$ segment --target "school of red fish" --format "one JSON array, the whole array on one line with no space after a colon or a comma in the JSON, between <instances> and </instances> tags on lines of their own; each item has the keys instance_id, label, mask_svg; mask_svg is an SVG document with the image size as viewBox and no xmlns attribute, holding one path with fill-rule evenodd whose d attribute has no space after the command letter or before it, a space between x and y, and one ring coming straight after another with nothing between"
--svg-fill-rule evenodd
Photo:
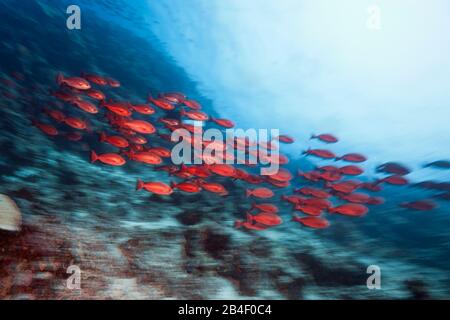
<instances>
[{"instance_id":1,"label":"school of red fish","mask_svg":"<svg viewBox=\"0 0 450 320\"><path fill-rule=\"evenodd\" d=\"M239 180L255 187L246 189L246 197L260 200L251 204L243 219L235 221L235 227L261 231L284 223L278 207L268 201L276 196L274 191L289 188L293 179L298 179L301 187L294 189L293 194L282 194L280 199L292 205L292 221L309 228L322 229L330 226L327 215L336 214L351 217L361 217L367 214L370 206L383 204L386 200L372 194L382 190L384 184L399 186L407 185L410 181L405 177L411 171L401 164L389 162L377 167L377 172L385 174L383 178L368 183L354 179L365 172L358 164L367 161L367 156L357 153L338 155L327 149L307 149L303 155L333 162L329 165L318 166L312 171L298 171L297 175L282 167L274 174L267 176L251 173L254 164L233 165L214 162L204 156L202 164L188 164L174 165L171 161L171 150L167 145L174 144L169 133L181 128L194 134L195 128L183 119L201 121L217 128L230 129L236 125L231 120L214 118L203 112L200 103L179 92L160 93L156 97L149 95L146 102L134 103L109 100L101 89L121 87L120 81L94 74L83 73L79 76L66 76L59 72L56 79L58 88L50 94L61 102L60 107L46 107L42 111L47 120L32 119L33 125L48 136L62 136L72 142L81 142L85 134L92 133L93 129L88 119L95 116L109 126L108 132L98 132L99 141L110 146L113 151L108 153L100 153L95 150L90 150L90 159L93 165L123 166L128 162L136 162L152 166L153 170L164 171L175 180L168 184L161 181L148 181L138 178L135 189L163 196L169 196L174 192L196 193L203 192L215 193L219 196L225 196L229 193L222 184L212 181L214 176L224 177L234 181ZM214 143L225 152L218 157L226 161L228 149L243 150L247 154L267 158L283 166L289 162L289 157L280 153L277 158L265 157L264 152L255 153L254 147L263 148L267 155L278 146L271 141L287 144L295 143L294 138L287 135L281 135L266 143L257 143L246 138L236 138L232 141L202 141L202 148ZM435 209L436 203L428 199L399 204L405 208L424 211ZM325 145L337 144L338 138L332 134L325 133L310 136ZM78 109L78 116L73 116L74 109ZM193 146L196 138L190 139Z\"/></svg>"}]
</instances>

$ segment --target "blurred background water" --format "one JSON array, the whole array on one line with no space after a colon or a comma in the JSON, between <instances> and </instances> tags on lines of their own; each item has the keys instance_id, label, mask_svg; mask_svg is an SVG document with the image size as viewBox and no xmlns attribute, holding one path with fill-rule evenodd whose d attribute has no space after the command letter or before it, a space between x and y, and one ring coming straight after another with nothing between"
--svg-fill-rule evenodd
<instances>
[{"instance_id":1,"label":"blurred background water","mask_svg":"<svg viewBox=\"0 0 450 320\"><path fill-rule=\"evenodd\" d=\"M379 194L389 200L383 205L371 208L370 214L362 220L331 216L332 228L316 232L288 223L260 234L233 230L233 220L242 217L248 207L242 183L226 185L233 190L229 197L175 195L169 200L134 192L136 178L163 177L133 165L121 169L90 166L87 145L99 147L96 137L88 137L83 145L45 138L29 122L55 100L48 95L58 71L75 75L85 71L109 75L121 81L123 87L111 93L114 98L144 102L148 92L181 91L200 101L209 114L233 119L240 128L276 128L298 139L296 144L283 147L292 160L289 167L293 172L326 162L300 159L300 152L319 143L308 140L311 133L332 132L342 139L333 149L338 154L353 151L368 155L365 179L375 178L374 167L388 161L399 161L414 170L408 177L415 183L427 180L449 182L449 171L422 167L431 161L450 159L449 103L450 47L445 34L450 28L447 14L450 5L444 1L378 1L382 21L379 31L367 27L369 1L281 1L122 1L4 0L0 2L0 51L2 79L13 79L12 72L20 72L26 78L11 88L4 84L1 91L13 94L0 96L0 191L16 200L23 213L25 229L20 235L2 235L3 248L11 248L2 253L3 283L0 296L12 298L249 298L447 298L450 294L450 224L448 199L438 199L438 208L429 212L416 212L399 208L398 203L445 194L448 190L429 190L415 186L387 187ZM86 290L67 292L58 281L65 277L63 268L75 261L88 274L84 280ZM365 284L367 265L380 265L382 272L382 290L368 290ZM72 3L81 6L82 30L66 29L66 7ZM46 276L34 274L38 263L51 266ZM289 221L290 207L280 203L284 220ZM43 243L54 243L48 251L38 247Z\"/></svg>"}]
</instances>

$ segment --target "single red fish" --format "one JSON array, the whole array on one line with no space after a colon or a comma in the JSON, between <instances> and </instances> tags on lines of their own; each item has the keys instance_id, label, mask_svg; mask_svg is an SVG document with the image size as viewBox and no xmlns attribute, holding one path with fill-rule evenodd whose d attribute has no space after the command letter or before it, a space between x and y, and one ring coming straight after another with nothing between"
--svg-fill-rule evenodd
<instances>
[{"instance_id":1,"label":"single red fish","mask_svg":"<svg viewBox=\"0 0 450 320\"><path fill-rule=\"evenodd\" d=\"M131 151L126 155L132 160L152 165L162 164L162 158L159 156L153 153L149 152L135 152Z\"/></svg>"},{"instance_id":2,"label":"single red fish","mask_svg":"<svg viewBox=\"0 0 450 320\"><path fill-rule=\"evenodd\" d=\"M58 85L66 85L72 88L80 90L86 90L91 89L91 84L90 86L89 82L82 78L78 77L67 77L66 79L62 73L58 73L57 77L57 81Z\"/></svg>"},{"instance_id":3,"label":"single red fish","mask_svg":"<svg viewBox=\"0 0 450 320\"><path fill-rule=\"evenodd\" d=\"M358 187L360 188L368 190L374 192L378 192L382 190L381 184L380 186L379 183L381 182L373 182L369 183L363 183Z\"/></svg>"},{"instance_id":4,"label":"single red fish","mask_svg":"<svg viewBox=\"0 0 450 320\"><path fill-rule=\"evenodd\" d=\"M287 195L283 195L282 194L281 199L295 205L298 204L300 204L305 198L295 195L285 196Z\"/></svg>"},{"instance_id":5,"label":"single red fish","mask_svg":"<svg viewBox=\"0 0 450 320\"><path fill-rule=\"evenodd\" d=\"M316 156L317 157L325 159L329 159L336 158L335 154L332 152L328 150L320 149L309 149L305 151L304 150L303 154Z\"/></svg>"},{"instance_id":6,"label":"single red fish","mask_svg":"<svg viewBox=\"0 0 450 320\"><path fill-rule=\"evenodd\" d=\"M71 103L76 106L80 109L88 113L93 114L97 114L98 112L98 110L96 106L92 103L91 102L80 99L73 99Z\"/></svg>"},{"instance_id":7,"label":"single red fish","mask_svg":"<svg viewBox=\"0 0 450 320\"><path fill-rule=\"evenodd\" d=\"M294 190L294 192L298 193L302 193L303 195L307 195L312 196L317 198L326 199L330 197L331 195L326 191L321 189L310 187L302 187L302 188Z\"/></svg>"},{"instance_id":8,"label":"single red fish","mask_svg":"<svg viewBox=\"0 0 450 320\"><path fill-rule=\"evenodd\" d=\"M283 222L281 217L276 214L264 212L263 212L256 215L253 215L249 213L248 212L246 216L248 222L252 223L254 222L268 226L275 226L279 225Z\"/></svg>"},{"instance_id":9,"label":"single red fish","mask_svg":"<svg viewBox=\"0 0 450 320\"><path fill-rule=\"evenodd\" d=\"M196 193L200 191L201 191L201 186L200 188L197 184L190 182L184 182L176 184L177 183L171 182L171 186L174 190L175 188L188 193Z\"/></svg>"},{"instance_id":10,"label":"single red fish","mask_svg":"<svg viewBox=\"0 0 450 320\"><path fill-rule=\"evenodd\" d=\"M349 162L363 162L367 160L367 159L364 155L356 153L351 153L347 154L343 155L345 156L337 157L335 159L336 161L341 160L343 160Z\"/></svg>"},{"instance_id":11,"label":"single red fish","mask_svg":"<svg viewBox=\"0 0 450 320\"><path fill-rule=\"evenodd\" d=\"M101 101L106 99L106 97L104 93L98 90L95 89L91 89L86 92L86 95L93 99Z\"/></svg>"},{"instance_id":12,"label":"single red fish","mask_svg":"<svg viewBox=\"0 0 450 320\"><path fill-rule=\"evenodd\" d=\"M100 133L100 139L99 137L100 142L105 142L119 148L127 148L129 145L128 141L124 138L120 136L108 136L103 132Z\"/></svg>"},{"instance_id":13,"label":"single red fish","mask_svg":"<svg viewBox=\"0 0 450 320\"><path fill-rule=\"evenodd\" d=\"M308 206L297 204L294 208L295 210L300 211L308 215L313 216L320 216L322 213L324 209L312 206Z\"/></svg>"},{"instance_id":14,"label":"single red fish","mask_svg":"<svg viewBox=\"0 0 450 320\"><path fill-rule=\"evenodd\" d=\"M420 211L427 211L435 209L438 206L433 201L429 200L416 200L418 201L406 202L400 204L401 207L415 210Z\"/></svg>"},{"instance_id":15,"label":"single red fish","mask_svg":"<svg viewBox=\"0 0 450 320\"><path fill-rule=\"evenodd\" d=\"M168 149L163 147L151 147L153 148L148 148L147 151L155 154L163 158L171 158L171 150Z\"/></svg>"},{"instance_id":16,"label":"single red fish","mask_svg":"<svg viewBox=\"0 0 450 320\"><path fill-rule=\"evenodd\" d=\"M281 188L285 188L290 186L290 182L288 181L282 181L274 180L267 176L266 181L267 182L276 187Z\"/></svg>"},{"instance_id":17,"label":"single red fish","mask_svg":"<svg viewBox=\"0 0 450 320\"><path fill-rule=\"evenodd\" d=\"M268 227L268 226L260 224L257 223L253 224L247 221L237 220L236 219L234 226L237 229L243 227L247 228L245 229L260 231L266 230Z\"/></svg>"},{"instance_id":18,"label":"single red fish","mask_svg":"<svg viewBox=\"0 0 450 320\"><path fill-rule=\"evenodd\" d=\"M144 145L148 142L146 138L142 136L135 135L133 136L128 137L129 141L134 144L140 145Z\"/></svg>"},{"instance_id":19,"label":"single red fish","mask_svg":"<svg viewBox=\"0 0 450 320\"><path fill-rule=\"evenodd\" d=\"M283 143L290 144L294 143L295 142L294 138L291 137L286 135L281 135L279 136L274 138L274 140L278 140Z\"/></svg>"},{"instance_id":20,"label":"single red fish","mask_svg":"<svg viewBox=\"0 0 450 320\"><path fill-rule=\"evenodd\" d=\"M66 138L70 141L76 142L80 141L83 137L80 133L76 132L71 132L66 134Z\"/></svg>"},{"instance_id":21,"label":"single red fish","mask_svg":"<svg viewBox=\"0 0 450 320\"><path fill-rule=\"evenodd\" d=\"M330 224L326 219L318 217L299 217L294 215L292 219L292 221L298 222L307 227L313 228L316 229L323 229L329 227Z\"/></svg>"},{"instance_id":22,"label":"single red fish","mask_svg":"<svg viewBox=\"0 0 450 320\"><path fill-rule=\"evenodd\" d=\"M173 193L173 189L168 185L164 183L160 182L144 182L139 179L138 178L136 186L136 190L138 190L145 189L146 191L160 195L169 195Z\"/></svg>"},{"instance_id":23,"label":"single red fish","mask_svg":"<svg viewBox=\"0 0 450 320\"><path fill-rule=\"evenodd\" d=\"M293 179L293 177L290 171L286 169L282 168L279 168L277 172L271 175L267 175L270 179L275 180L280 182L284 182L289 181Z\"/></svg>"},{"instance_id":24,"label":"single red fish","mask_svg":"<svg viewBox=\"0 0 450 320\"><path fill-rule=\"evenodd\" d=\"M405 178L403 176L397 175L394 175L387 177L380 180L376 183L380 183L382 182L387 183L393 185L405 185L409 183L409 181Z\"/></svg>"},{"instance_id":25,"label":"single red fish","mask_svg":"<svg viewBox=\"0 0 450 320\"><path fill-rule=\"evenodd\" d=\"M274 196L274 195L273 191L267 188L261 187L263 188L258 188L251 190L252 189L247 189L246 192L246 196L248 197L252 196L260 198L270 198Z\"/></svg>"},{"instance_id":26,"label":"single red fish","mask_svg":"<svg viewBox=\"0 0 450 320\"><path fill-rule=\"evenodd\" d=\"M142 134L153 134L156 130L156 128L150 123L146 121L142 120L125 120L122 122L122 126L129 129Z\"/></svg>"},{"instance_id":27,"label":"single red fish","mask_svg":"<svg viewBox=\"0 0 450 320\"><path fill-rule=\"evenodd\" d=\"M188 100L184 99L182 102L182 104L183 104L191 109L196 110L200 110L201 108L201 106L197 101L193 100Z\"/></svg>"},{"instance_id":28,"label":"single red fish","mask_svg":"<svg viewBox=\"0 0 450 320\"><path fill-rule=\"evenodd\" d=\"M209 120L209 116L205 113L201 111L195 110L190 111L186 111L182 108L181 107L180 114L181 116L185 116L191 119L191 120L200 121L205 121Z\"/></svg>"},{"instance_id":29,"label":"single red fish","mask_svg":"<svg viewBox=\"0 0 450 320\"><path fill-rule=\"evenodd\" d=\"M236 172L235 168L233 166L226 164L212 164L207 166L208 170L218 175L227 177L231 177L235 176Z\"/></svg>"},{"instance_id":30,"label":"single red fish","mask_svg":"<svg viewBox=\"0 0 450 320\"><path fill-rule=\"evenodd\" d=\"M59 134L57 129L54 126L40 122L36 120L32 120L32 124L44 133L50 136L56 136Z\"/></svg>"},{"instance_id":31,"label":"single red fish","mask_svg":"<svg viewBox=\"0 0 450 320\"><path fill-rule=\"evenodd\" d=\"M349 203L350 204L345 204L337 206L338 207L330 208L329 207L328 212L333 213L337 213L348 216L357 217L363 216L369 211L367 207L361 204Z\"/></svg>"},{"instance_id":32,"label":"single red fish","mask_svg":"<svg viewBox=\"0 0 450 320\"><path fill-rule=\"evenodd\" d=\"M326 171L322 173L320 173L320 179L330 182L333 182L341 180L342 177L340 173L338 172Z\"/></svg>"},{"instance_id":33,"label":"single red fish","mask_svg":"<svg viewBox=\"0 0 450 320\"><path fill-rule=\"evenodd\" d=\"M159 97L164 99L172 103L179 104L184 100L186 99L186 97L183 93L175 92L171 92L167 93L163 93L159 94Z\"/></svg>"},{"instance_id":34,"label":"single red fish","mask_svg":"<svg viewBox=\"0 0 450 320\"><path fill-rule=\"evenodd\" d=\"M175 109L175 106L167 101L163 99L158 98L154 99L150 94L148 97L148 102L149 102L161 109L169 111Z\"/></svg>"},{"instance_id":35,"label":"single red fish","mask_svg":"<svg viewBox=\"0 0 450 320\"><path fill-rule=\"evenodd\" d=\"M87 123L84 121L78 118L72 117L66 117L64 121L64 123L71 127L75 129L84 130L87 128Z\"/></svg>"},{"instance_id":36,"label":"single red fish","mask_svg":"<svg viewBox=\"0 0 450 320\"><path fill-rule=\"evenodd\" d=\"M223 196L228 195L228 191L226 190L224 186L218 183L207 182L200 179L197 182L200 187L205 190L210 192L219 194Z\"/></svg>"},{"instance_id":37,"label":"single red fish","mask_svg":"<svg viewBox=\"0 0 450 320\"><path fill-rule=\"evenodd\" d=\"M360 183L361 182L355 181L342 181L344 182L340 182L332 184L327 184L328 187L336 191L347 194L352 192L359 187Z\"/></svg>"},{"instance_id":38,"label":"single red fish","mask_svg":"<svg viewBox=\"0 0 450 320\"><path fill-rule=\"evenodd\" d=\"M81 77L97 85L104 86L108 84L108 82L102 77L98 75L92 74L88 74L83 72L81 75Z\"/></svg>"},{"instance_id":39,"label":"single red fish","mask_svg":"<svg viewBox=\"0 0 450 320\"><path fill-rule=\"evenodd\" d=\"M278 213L279 210L278 207L272 204L268 203L264 203L256 204L258 203L253 203L251 207L251 209L257 209L264 212L269 213L274 213L272 214Z\"/></svg>"},{"instance_id":40,"label":"single red fish","mask_svg":"<svg viewBox=\"0 0 450 320\"><path fill-rule=\"evenodd\" d=\"M347 175L356 176L361 174L365 171L363 169L357 166L353 165L347 165L349 166L344 166L338 169L340 174Z\"/></svg>"},{"instance_id":41,"label":"single red fish","mask_svg":"<svg viewBox=\"0 0 450 320\"><path fill-rule=\"evenodd\" d=\"M65 114L62 112L58 110L53 110L45 108L44 108L43 112L49 116L49 117L53 119L59 123L64 122L65 118Z\"/></svg>"},{"instance_id":42,"label":"single red fish","mask_svg":"<svg viewBox=\"0 0 450 320\"><path fill-rule=\"evenodd\" d=\"M331 134L322 134L316 135L312 134L310 139L317 139L323 142L328 143L334 143L338 142L338 138Z\"/></svg>"},{"instance_id":43,"label":"single red fish","mask_svg":"<svg viewBox=\"0 0 450 320\"><path fill-rule=\"evenodd\" d=\"M232 128L236 125L231 120L225 119L220 119L212 117L210 117L210 120L214 122L220 126L227 128Z\"/></svg>"},{"instance_id":44,"label":"single red fish","mask_svg":"<svg viewBox=\"0 0 450 320\"><path fill-rule=\"evenodd\" d=\"M298 172L298 176L302 177L307 180L315 182L318 182L321 178L321 172L317 171L303 172L299 170Z\"/></svg>"},{"instance_id":45,"label":"single red fish","mask_svg":"<svg viewBox=\"0 0 450 320\"><path fill-rule=\"evenodd\" d=\"M300 201L300 205L305 206L316 207L322 209L327 209L331 207L332 207L332 203L329 201L325 199L315 198L305 198Z\"/></svg>"},{"instance_id":46,"label":"single red fish","mask_svg":"<svg viewBox=\"0 0 450 320\"><path fill-rule=\"evenodd\" d=\"M96 155L95 151L91 151L91 162L93 163L99 160L100 162L113 166L121 166L125 164L126 163L125 159L121 156L117 154L113 153L108 153L100 155Z\"/></svg>"},{"instance_id":47,"label":"single red fish","mask_svg":"<svg viewBox=\"0 0 450 320\"><path fill-rule=\"evenodd\" d=\"M371 205L380 205L384 203L385 202L384 198L380 197L370 197L370 199L368 200L366 204Z\"/></svg>"},{"instance_id":48,"label":"single red fish","mask_svg":"<svg viewBox=\"0 0 450 320\"><path fill-rule=\"evenodd\" d=\"M166 125L173 126L179 126L181 124L180 120L176 119L168 118L160 118L158 121Z\"/></svg>"},{"instance_id":49,"label":"single red fish","mask_svg":"<svg viewBox=\"0 0 450 320\"><path fill-rule=\"evenodd\" d=\"M372 197L368 195L363 193L352 193L348 194L339 194L339 196L340 198L349 202L356 203L364 204L369 202L371 198Z\"/></svg>"},{"instance_id":50,"label":"single red fish","mask_svg":"<svg viewBox=\"0 0 450 320\"><path fill-rule=\"evenodd\" d=\"M120 82L118 80L111 78L106 78L106 80L109 86L113 88L117 88L121 86Z\"/></svg>"},{"instance_id":51,"label":"single red fish","mask_svg":"<svg viewBox=\"0 0 450 320\"><path fill-rule=\"evenodd\" d=\"M150 106L146 104L141 104L137 105L131 105L131 108L135 111L141 114L147 115L151 115L155 113L156 112L155 109Z\"/></svg>"},{"instance_id":52,"label":"single red fish","mask_svg":"<svg viewBox=\"0 0 450 320\"><path fill-rule=\"evenodd\" d=\"M102 101L100 104L100 106L104 107L113 113L123 117L128 117L132 115L132 113L127 105L123 103L117 102L108 102Z\"/></svg>"}]
</instances>

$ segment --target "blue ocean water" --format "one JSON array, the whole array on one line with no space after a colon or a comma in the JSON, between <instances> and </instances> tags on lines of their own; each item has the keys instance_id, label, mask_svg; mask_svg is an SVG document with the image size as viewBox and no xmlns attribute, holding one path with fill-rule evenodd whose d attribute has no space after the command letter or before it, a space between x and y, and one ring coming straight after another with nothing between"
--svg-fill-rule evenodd
<instances>
[{"instance_id":1,"label":"blue ocean water","mask_svg":"<svg viewBox=\"0 0 450 320\"><path fill-rule=\"evenodd\" d=\"M216 6L205 7L202 1L193 1L189 11L177 1L162 2L157 5L144 1L76 1L82 10L82 30L66 29L66 9L73 1L0 1L0 37L1 77L14 83L2 82L0 102L1 122L0 192L15 200L22 211L24 226L19 234L1 234L2 247L7 250L1 253L2 298L125 298L148 299L182 298L365 299L413 299L430 298L447 299L450 294L450 258L448 169L423 168L423 163L448 159L448 131L441 134L438 143L418 139L412 148L408 136L403 147L395 138L391 144L381 133L375 135L367 128L367 144L363 144L363 131L345 131L344 124L333 118L336 110L314 119L302 109L289 107L288 117L299 119L288 123L282 111L285 102L261 94L266 88L265 83L249 82L245 88L233 86L239 78L250 79L252 68L239 70L240 51L228 55L230 71L241 70L243 74L222 76L229 65L209 64L219 53L221 40L230 36L209 24L210 19L225 23L225 18ZM287 167L292 173L330 163L302 157L300 151L324 145L308 140L312 130L333 131L345 140L335 148L336 152L362 152L369 157L362 180L372 181L377 176L373 169L383 161L400 161L413 169L410 186L387 186L376 195L386 198L386 204L370 207L370 213L362 219L328 215L332 227L324 230L310 230L290 221L292 207L275 199L284 222L281 226L262 232L235 230L234 221L245 217L250 202L245 197L246 183L219 179L231 193L226 198L210 194L187 195L177 192L167 199L135 191L136 179L171 181L165 175L134 164L119 168L92 165L89 161L90 148L106 152L112 150L99 143L95 132L86 136L81 144L47 137L30 124L32 119L43 119L41 109L55 105L55 99L48 93L56 88L55 74L79 75L82 71L107 75L120 80L122 87L107 92L113 99L145 103L148 93L182 92L200 102L205 112L216 117L230 117L242 128L276 128L295 136L297 144L284 146L291 160ZM61 285L67 265L77 264L86 275L82 280L82 290L71 291ZM438 205L436 209L423 212L400 208L399 203L430 198ZM381 289L367 289L367 268L376 264L381 270ZM294 95L299 103L310 105L311 90L302 89L294 93L287 91L283 96ZM204 30L211 26L212 37L202 33L204 40L199 46L195 30L187 28L190 21ZM430 189L416 184L428 180L446 183ZM276 89L285 82L275 76L271 81ZM102 118L91 122L93 128L102 128ZM240 106L236 101L255 101L255 105ZM296 177L292 185L298 188L305 183ZM308 69L294 72L314 74L318 70ZM356 113L371 114L371 110L362 108ZM410 150L423 148L428 156ZM290 190L276 191L277 199ZM385 151L395 142L397 151ZM359 119L354 127L365 128ZM400 158L384 158L392 153ZM225 10L241 12L231 6ZM408 129L399 123L399 131ZM236 107L226 105L236 102Z\"/></svg>"}]
</instances>

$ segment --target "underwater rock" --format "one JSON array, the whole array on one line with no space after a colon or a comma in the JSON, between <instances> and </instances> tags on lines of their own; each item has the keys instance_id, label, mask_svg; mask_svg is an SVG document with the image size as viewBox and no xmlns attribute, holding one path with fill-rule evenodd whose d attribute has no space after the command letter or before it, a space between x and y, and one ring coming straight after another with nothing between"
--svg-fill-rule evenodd
<instances>
[{"instance_id":1,"label":"underwater rock","mask_svg":"<svg viewBox=\"0 0 450 320\"><path fill-rule=\"evenodd\" d=\"M419 280L408 280L404 282L407 289L411 294L411 298L414 299L419 300L430 299L429 293L427 292L425 283L423 281Z\"/></svg>"},{"instance_id":2,"label":"underwater rock","mask_svg":"<svg viewBox=\"0 0 450 320\"><path fill-rule=\"evenodd\" d=\"M20 231L21 227L22 216L20 210L12 199L5 195L0 195L0 229L8 231Z\"/></svg>"},{"instance_id":3,"label":"underwater rock","mask_svg":"<svg viewBox=\"0 0 450 320\"><path fill-rule=\"evenodd\" d=\"M195 225L201 222L202 220L202 214L196 211L184 211L176 216L177 220L184 225L190 226Z\"/></svg>"}]
</instances>

